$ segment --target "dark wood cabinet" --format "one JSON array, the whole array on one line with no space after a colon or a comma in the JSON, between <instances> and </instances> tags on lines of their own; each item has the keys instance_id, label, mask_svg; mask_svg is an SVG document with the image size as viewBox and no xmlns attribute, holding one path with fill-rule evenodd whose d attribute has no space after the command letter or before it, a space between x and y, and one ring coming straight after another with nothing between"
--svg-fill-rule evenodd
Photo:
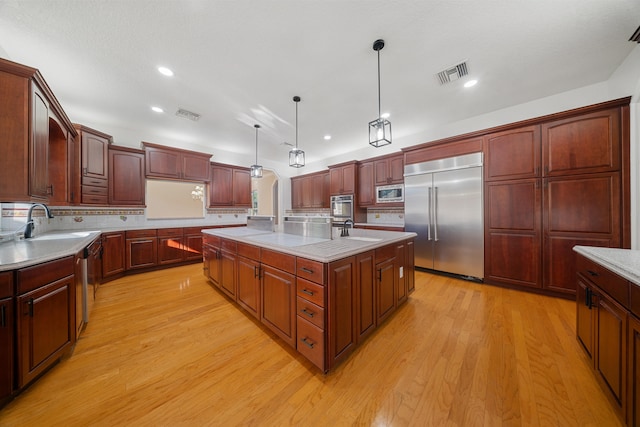
<instances>
[{"instance_id":1,"label":"dark wood cabinet","mask_svg":"<svg viewBox=\"0 0 640 427\"><path fill-rule=\"evenodd\" d=\"M37 69L32 68L0 58L0 98L2 102L0 106L0 144L3 148L3 152L12 154L0 156L0 201L13 202L53 202L59 205L71 204L73 198L72 183L73 152L68 151L73 145L76 131L53 94Z\"/></svg>"},{"instance_id":2,"label":"dark wood cabinet","mask_svg":"<svg viewBox=\"0 0 640 427\"><path fill-rule=\"evenodd\" d=\"M396 245L390 245L375 250L376 297L377 303L377 323L380 324L395 310L397 298L396 293L399 278L398 263L396 256Z\"/></svg>"},{"instance_id":3,"label":"dark wood cabinet","mask_svg":"<svg viewBox=\"0 0 640 427\"><path fill-rule=\"evenodd\" d=\"M108 199L109 205L126 206L145 206L145 178L144 174L145 162L144 151L140 150L123 147L118 147L111 145L108 151L109 162Z\"/></svg>"},{"instance_id":4,"label":"dark wood cabinet","mask_svg":"<svg viewBox=\"0 0 640 427\"><path fill-rule=\"evenodd\" d=\"M236 167L217 163L211 163L211 182L209 188L209 207L251 207L251 179L249 169Z\"/></svg>"},{"instance_id":5,"label":"dark wood cabinet","mask_svg":"<svg viewBox=\"0 0 640 427\"><path fill-rule=\"evenodd\" d=\"M80 195L80 204L108 206L109 186L109 146L113 141L111 136L104 133L78 124L74 124L78 134L79 145L77 144L79 164L77 183L77 190Z\"/></svg>"},{"instance_id":6,"label":"dark wood cabinet","mask_svg":"<svg viewBox=\"0 0 640 427\"><path fill-rule=\"evenodd\" d=\"M344 163L337 165L329 166L330 180L330 195L355 195L357 184L357 162L352 162Z\"/></svg>"},{"instance_id":7,"label":"dark wood cabinet","mask_svg":"<svg viewBox=\"0 0 640 427\"><path fill-rule=\"evenodd\" d=\"M106 233L102 233L102 276L103 280L111 280L121 276L125 271L125 232L110 232Z\"/></svg>"},{"instance_id":8,"label":"dark wood cabinet","mask_svg":"<svg viewBox=\"0 0 640 427\"><path fill-rule=\"evenodd\" d=\"M169 228L165 229L157 229L158 245L158 264L170 264L182 262L185 258L184 245L184 234L182 228Z\"/></svg>"},{"instance_id":9,"label":"dark wood cabinet","mask_svg":"<svg viewBox=\"0 0 640 427\"><path fill-rule=\"evenodd\" d=\"M357 278L355 257L349 257L329 264L328 271L328 300L329 310L328 327L329 367L335 366L347 357L355 348L357 341L356 326L354 317L357 297L356 292L356 286Z\"/></svg>"},{"instance_id":10,"label":"dark wood cabinet","mask_svg":"<svg viewBox=\"0 0 640 427\"><path fill-rule=\"evenodd\" d=\"M203 235L203 267L205 275L214 285L219 287L220 279L220 238L213 236L206 234L208 235Z\"/></svg>"},{"instance_id":11,"label":"dark wood cabinet","mask_svg":"<svg viewBox=\"0 0 640 427\"><path fill-rule=\"evenodd\" d=\"M408 284L405 275L405 270L406 244L402 242L396 245L395 256L397 267L398 279L396 283L395 293L396 297L396 306L398 306L404 302L408 299Z\"/></svg>"},{"instance_id":12,"label":"dark wood cabinet","mask_svg":"<svg viewBox=\"0 0 640 427\"><path fill-rule=\"evenodd\" d=\"M157 230L153 229L151 230L136 230L126 231L125 235L126 239L125 246L126 260L126 270L140 269L152 267L156 266L157 262Z\"/></svg>"},{"instance_id":13,"label":"dark wood cabinet","mask_svg":"<svg viewBox=\"0 0 640 427\"><path fill-rule=\"evenodd\" d=\"M325 208L329 207L329 171L324 171L306 175L302 175L291 178L291 187L292 209L317 208Z\"/></svg>"},{"instance_id":14,"label":"dark wood cabinet","mask_svg":"<svg viewBox=\"0 0 640 427\"><path fill-rule=\"evenodd\" d=\"M407 286L407 291L410 295L415 289L415 270L414 259L415 247L414 240L409 240L406 242L405 265L405 269L404 273L406 278Z\"/></svg>"},{"instance_id":15,"label":"dark wood cabinet","mask_svg":"<svg viewBox=\"0 0 640 427\"><path fill-rule=\"evenodd\" d=\"M394 184L402 184L404 181L404 159L402 154L395 154L374 160L374 186L380 186Z\"/></svg>"},{"instance_id":16,"label":"dark wood cabinet","mask_svg":"<svg viewBox=\"0 0 640 427\"><path fill-rule=\"evenodd\" d=\"M376 286L376 280L374 280L375 262L374 251L369 251L355 256L355 259L357 275L355 284L357 297L355 307L356 337L358 342L362 342L365 339L375 330L377 325Z\"/></svg>"},{"instance_id":17,"label":"dark wood cabinet","mask_svg":"<svg viewBox=\"0 0 640 427\"><path fill-rule=\"evenodd\" d=\"M237 303L257 319L259 320L261 316L260 307L260 285L261 281L260 248L254 246L238 243L237 270L238 277L237 284ZM248 255L243 257L239 254Z\"/></svg>"},{"instance_id":18,"label":"dark wood cabinet","mask_svg":"<svg viewBox=\"0 0 640 427\"><path fill-rule=\"evenodd\" d=\"M201 153L159 145L147 142L143 142L146 162L146 178L172 179L190 181L209 181L210 177L210 169L209 164L210 154Z\"/></svg>"},{"instance_id":19,"label":"dark wood cabinet","mask_svg":"<svg viewBox=\"0 0 640 427\"><path fill-rule=\"evenodd\" d=\"M541 148L540 125L533 125L490 134L484 137L485 151L485 163L484 168L486 181L522 179L539 177L541 170Z\"/></svg>"},{"instance_id":20,"label":"dark wood cabinet","mask_svg":"<svg viewBox=\"0 0 640 427\"><path fill-rule=\"evenodd\" d=\"M627 409L627 425L636 427L640 425L640 320L634 316L630 316L628 326L629 333L628 338L628 359L627 382L628 386Z\"/></svg>"},{"instance_id":21,"label":"dark wood cabinet","mask_svg":"<svg viewBox=\"0 0 640 427\"><path fill-rule=\"evenodd\" d=\"M201 261L203 254L203 240L202 236L201 231L204 227L188 227L183 229L184 239L184 259L187 261Z\"/></svg>"},{"instance_id":22,"label":"dark wood cabinet","mask_svg":"<svg viewBox=\"0 0 640 427\"><path fill-rule=\"evenodd\" d=\"M375 204L376 200L375 196L374 173L374 162L370 161L362 162L358 165L358 183L357 202L358 206L371 206Z\"/></svg>"},{"instance_id":23,"label":"dark wood cabinet","mask_svg":"<svg viewBox=\"0 0 640 427\"><path fill-rule=\"evenodd\" d=\"M53 364L69 349L73 342L75 322L74 273L74 256L65 258L18 270L16 274L17 310L16 314L18 367L17 384L20 389L24 387Z\"/></svg>"},{"instance_id":24,"label":"dark wood cabinet","mask_svg":"<svg viewBox=\"0 0 640 427\"><path fill-rule=\"evenodd\" d=\"M220 268L219 285L220 289L228 295L232 300L236 300L237 276L236 262L237 254L236 242L222 238L221 243L221 249L219 253L220 261Z\"/></svg>"},{"instance_id":25,"label":"dark wood cabinet","mask_svg":"<svg viewBox=\"0 0 640 427\"><path fill-rule=\"evenodd\" d=\"M12 395L14 384L14 323L13 272L2 272L0 275L0 405Z\"/></svg>"},{"instance_id":26,"label":"dark wood cabinet","mask_svg":"<svg viewBox=\"0 0 640 427\"><path fill-rule=\"evenodd\" d=\"M296 291L295 276L291 274L263 263L262 268L261 311L261 320L264 325L277 335L285 342L292 347L296 349Z\"/></svg>"}]
</instances>

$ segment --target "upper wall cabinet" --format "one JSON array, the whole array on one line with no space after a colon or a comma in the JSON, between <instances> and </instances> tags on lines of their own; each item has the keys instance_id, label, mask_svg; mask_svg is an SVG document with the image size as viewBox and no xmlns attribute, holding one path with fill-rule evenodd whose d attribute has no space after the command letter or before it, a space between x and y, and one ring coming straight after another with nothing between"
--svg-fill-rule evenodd
<instances>
[{"instance_id":1,"label":"upper wall cabinet","mask_svg":"<svg viewBox=\"0 0 640 427\"><path fill-rule=\"evenodd\" d=\"M113 145L109 147L109 170L110 176L108 190L109 188L109 205L126 206L145 206L145 179L144 175L145 163L144 151L125 147L118 147Z\"/></svg>"},{"instance_id":2,"label":"upper wall cabinet","mask_svg":"<svg viewBox=\"0 0 640 427\"><path fill-rule=\"evenodd\" d=\"M249 169L224 164L214 163L210 163L211 171L211 182L209 186L209 207L251 207L251 178Z\"/></svg>"},{"instance_id":3,"label":"upper wall cabinet","mask_svg":"<svg viewBox=\"0 0 640 427\"><path fill-rule=\"evenodd\" d=\"M354 195L357 187L357 162L353 161L337 165L329 166L330 178L330 195Z\"/></svg>"},{"instance_id":4,"label":"upper wall cabinet","mask_svg":"<svg viewBox=\"0 0 640 427\"><path fill-rule=\"evenodd\" d=\"M145 150L146 164L146 178L175 179L193 181L210 181L210 154L201 153L143 142L143 146Z\"/></svg>"},{"instance_id":5,"label":"upper wall cabinet","mask_svg":"<svg viewBox=\"0 0 640 427\"><path fill-rule=\"evenodd\" d=\"M496 180L534 178L540 175L541 144L540 139L540 124L489 134L484 137L485 149L485 180L490 181Z\"/></svg>"},{"instance_id":6,"label":"upper wall cabinet","mask_svg":"<svg viewBox=\"0 0 640 427\"><path fill-rule=\"evenodd\" d=\"M0 202L54 202L60 205L73 203L72 184L73 148L76 132L68 118L38 70L9 61L0 58L0 145L6 155L0 157Z\"/></svg>"},{"instance_id":7,"label":"upper wall cabinet","mask_svg":"<svg viewBox=\"0 0 640 427\"><path fill-rule=\"evenodd\" d=\"M78 134L78 143L76 146L76 160L79 164L79 168L77 168L76 189L76 194L80 194L80 203L87 205L101 205L103 206L108 204L108 186L109 174L108 151L109 145L113 142L113 138L109 135L82 125L74 124Z\"/></svg>"},{"instance_id":8,"label":"upper wall cabinet","mask_svg":"<svg viewBox=\"0 0 640 427\"><path fill-rule=\"evenodd\" d=\"M318 172L294 177L291 178L291 187L292 209L316 208L329 208L329 171Z\"/></svg>"},{"instance_id":9,"label":"upper wall cabinet","mask_svg":"<svg viewBox=\"0 0 640 427\"><path fill-rule=\"evenodd\" d=\"M374 161L375 183L376 186L380 186L392 184L402 184L404 181L404 159L402 154L394 154L392 155L377 159Z\"/></svg>"}]
</instances>

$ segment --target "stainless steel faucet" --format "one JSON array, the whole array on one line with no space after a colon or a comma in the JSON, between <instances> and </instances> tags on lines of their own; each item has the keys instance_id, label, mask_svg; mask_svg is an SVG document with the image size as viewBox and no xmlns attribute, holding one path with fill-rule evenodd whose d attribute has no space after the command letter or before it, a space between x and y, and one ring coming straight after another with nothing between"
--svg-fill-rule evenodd
<instances>
[{"instance_id":1,"label":"stainless steel faucet","mask_svg":"<svg viewBox=\"0 0 640 427\"><path fill-rule=\"evenodd\" d=\"M342 237L349 236L349 233L347 225L348 223L351 224L352 229L354 227L354 223L352 219L350 218L349 218L344 221L342 229L340 236Z\"/></svg>"},{"instance_id":2,"label":"stainless steel faucet","mask_svg":"<svg viewBox=\"0 0 640 427\"><path fill-rule=\"evenodd\" d=\"M34 222L32 218L32 213L35 207L42 207L45 211L48 218L54 218L49 209L45 204L39 203L35 203L29 208L28 213L26 226L24 236L25 238L29 238L33 237L33 231L35 227Z\"/></svg>"}]
</instances>

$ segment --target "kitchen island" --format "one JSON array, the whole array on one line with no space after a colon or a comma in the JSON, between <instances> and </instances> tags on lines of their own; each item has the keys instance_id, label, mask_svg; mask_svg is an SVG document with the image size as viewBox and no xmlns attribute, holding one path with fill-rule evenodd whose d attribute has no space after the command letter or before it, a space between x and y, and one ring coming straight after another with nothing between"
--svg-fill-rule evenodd
<instances>
[{"instance_id":1,"label":"kitchen island","mask_svg":"<svg viewBox=\"0 0 640 427\"><path fill-rule=\"evenodd\" d=\"M405 302L414 288L413 233L370 230L350 230L351 237L339 237L339 230L335 230L331 239L305 236L246 228L220 228L203 231L204 275L225 295L324 372L328 372L340 363L399 307Z\"/></svg>"}]
</instances>

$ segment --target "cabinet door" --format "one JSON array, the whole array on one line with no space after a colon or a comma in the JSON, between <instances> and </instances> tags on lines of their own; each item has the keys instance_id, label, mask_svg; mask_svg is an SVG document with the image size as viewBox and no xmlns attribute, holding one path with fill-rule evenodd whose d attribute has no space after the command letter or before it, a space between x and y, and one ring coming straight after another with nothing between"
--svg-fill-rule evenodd
<instances>
[{"instance_id":1,"label":"cabinet door","mask_svg":"<svg viewBox=\"0 0 640 427\"><path fill-rule=\"evenodd\" d=\"M109 151L109 205L132 206L144 206L145 200L144 154L134 152L111 149Z\"/></svg>"},{"instance_id":2,"label":"cabinet door","mask_svg":"<svg viewBox=\"0 0 640 427\"><path fill-rule=\"evenodd\" d=\"M102 234L102 245L103 249L102 256L102 274L103 278L109 278L109 277L121 274L125 271L125 239L124 232L116 232L112 233L106 233Z\"/></svg>"},{"instance_id":3,"label":"cabinet door","mask_svg":"<svg viewBox=\"0 0 640 427\"><path fill-rule=\"evenodd\" d=\"M231 299L236 300L236 283L237 279L236 274L236 254L231 252L223 250L219 252L220 256L220 289L224 291Z\"/></svg>"},{"instance_id":4,"label":"cabinet door","mask_svg":"<svg viewBox=\"0 0 640 427\"><path fill-rule=\"evenodd\" d=\"M158 264L162 265L182 262L185 258L184 246L184 239L182 229L170 229L175 231L174 236L162 235L159 231L158 244Z\"/></svg>"},{"instance_id":5,"label":"cabinet door","mask_svg":"<svg viewBox=\"0 0 640 427\"><path fill-rule=\"evenodd\" d=\"M377 323L380 324L394 311L396 304L396 298L395 294L397 286L398 277L396 273L396 260L395 257L387 260L376 265L376 282L377 312Z\"/></svg>"},{"instance_id":6,"label":"cabinet door","mask_svg":"<svg viewBox=\"0 0 640 427\"><path fill-rule=\"evenodd\" d=\"M540 126L536 125L491 134L484 137L485 153L485 177L486 181L505 179L534 178L540 175L540 159L541 155Z\"/></svg>"},{"instance_id":7,"label":"cabinet door","mask_svg":"<svg viewBox=\"0 0 640 427\"><path fill-rule=\"evenodd\" d=\"M83 177L107 180L109 176L108 169L108 149L109 141L105 138L83 129L81 132L81 170Z\"/></svg>"},{"instance_id":8,"label":"cabinet door","mask_svg":"<svg viewBox=\"0 0 640 427\"><path fill-rule=\"evenodd\" d=\"M526 180L500 181L488 182L485 186L485 278L495 282L537 288L542 288L542 225L541 212L542 208L540 179L530 179Z\"/></svg>"},{"instance_id":9,"label":"cabinet door","mask_svg":"<svg viewBox=\"0 0 640 427\"><path fill-rule=\"evenodd\" d=\"M302 186L304 177L297 177L295 178L291 178L291 185L292 209L298 209L303 207L303 193Z\"/></svg>"},{"instance_id":10,"label":"cabinet door","mask_svg":"<svg viewBox=\"0 0 640 427\"><path fill-rule=\"evenodd\" d=\"M166 178L181 179L182 156L178 151L168 150L145 146L146 156L146 177Z\"/></svg>"},{"instance_id":11,"label":"cabinet door","mask_svg":"<svg viewBox=\"0 0 640 427\"><path fill-rule=\"evenodd\" d=\"M356 256L356 295L355 299L356 333L357 341L362 342L369 334L375 330L376 326L376 282L374 279L374 252L370 251Z\"/></svg>"},{"instance_id":12,"label":"cabinet door","mask_svg":"<svg viewBox=\"0 0 640 427\"><path fill-rule=\"evenodd\" d=\"M71 343L74 326L71 321L71 298L74 275L70 275L18 297L17 301L18 313L17 319L18 347L18 387L22 388L58 359Z\"/></svg>"},{"instance_id":13,"label":"cabinet door","mask_svg":"<svg viewBox=\"0 0 640 427\"><path fill-rule=\"evenodd\" d=\"M263 264L262 267L263 274L262 278L261 297L261 319L262 323L292 347L296 349L296 293L295 276L285 272Z\"/></svg>"},{"instance_id":14,"label":"cabinet door","mask_svg":"<svg viewBox=\"0 0 640 427\"><path fill-rule=\"evenodd\" d=\"M209 204L211 206L233 206L233 175L232 168L228 167L212 166L211 171L211 183L209 186L210 191Z\"/></svg>"},{"instance_id":15,"label":"cabinet door","mask_svg":"<svg viewBox=\"0 0 640 427\"><path fill-rule=\"evenodd\" d=\"M0 403L13 392L13 374L14 370L13 357L14 328L13 305L13 298L0 299Z\"/></svg>"},{"instance_id":16,"label":"cabinet door","mask_svg":"<svg viewBox=\"0 0 640 427\"><path fill-rule=\"evenodd\" d=\"M398 278L396 282L396 291L397 305L399 305L407 300L408 296L407 282L405 276L405 256L406 248L404 242L396 245L396 270L398 274Z\"/></svg>"},{"instance_id":17,"label":"cabinet door","mask_svg":"<svg viewBox=\"0 0 640 427\"><path fill-rule=\"evenodd\" d=\"M193 233L186 231L189 229L185 229L184 242L185 242L184 251L184 256L185 260L202 260L203 252L203 239L198 227Z\"/></svg>"},{"instance_id":18,"label":"cabinet door","mask_svg":"<svg viewBox=\"0 0 640 427\"><path fill-rule=\"evenodd\" d=\"M207 245L203 245L203 266L205 277L211 280L214 285L219 286L220 276L220 263L219 250L213 246Z\"/></svg>"},{"instance_id":19,"label":"cabinet door","mask_svg":"<svg viewBox=\"0 0 640 427\"><path fill-rule=\"evenodd\" d=\"M576 293L576 278L575 257L571 248L576 245L620 247L621 239L620 211L621 207L619 173L580 176L549 178L544 186L543 194L544 276L545 289L572 294Z\"/></svg>"},{"instance_id":20,"label":"cabinet door","mask_svg":"<svg viewBox=\"0 0 640 427\"><path fill-rule=\"evenodd\" d=\"M577 303L576 310L577 320L576 325L576 333L578 341L581 343L593 365L595 359L594 347L595 335L595 324L596 316L594 315L595 309L592 305L592 289L581 276L578 276L576 302Z\"/></svg>"},{"instance_id":21,"label":"cabinet door","mask_svg":"<svg viewBox=\"0 0 640 427\"><path fill-rule=\"evenodd\" d=\"M407 286L407 290L410 295L415 289L415 273L414 250L414 241L412 240L407 242L406 249L406 254L405 269L404 273L406 278Z\"/></svg>"},{"instance_id":22,"label":"cabinet door","mask_svg":"<svg viewBox=\"0 0 640 427\"><path fill-rule=\"evenodd\" d=\"M313 185L313 177L305 176L302 180L302 208L309 208L313 207L313 194L315 189Z\"/></svg>"},{"instance_id":23,"label":"cabinet door","mask_svg":"<svg viewBox=\"0 0 640 427\"><path fill-rule=\"evenodd\" d=\"M615 171L620 169L620 152L621 144L620 121L620 113L618 107L613 109L605 110L548 123L542 124L542 142L544 169L544 176L553 176L582 173L590 173Z\"/></svg>"},{"instance_id":24,"label":"cabinet door","mask_svg":"<svg viewBox=\"0 0 640 427\"><path fill-rule=\"evenodd\" d=\"M312 202L311 206L315 208L320 208L329 207L329 196L328 187L329 175L328 173L329 172L316 175L312 176Z\"/></svg>"},{"instance_id":25,"label":"cabinet door","mask_svg":"<svg viewBox=\"0 0 640 427\"><path fill-rule=\"evenodd\" d=\"M250 170L233 169L233 206L238 207L252 207L251 194L251 183Z\"/></svg>"},{"instance_id":26,"label":"cabinet door","mask_svg":"<svg viewBox=\"0 0 640 427\"><path fill-rule=\"evenodd\" d=\"M157 263L157 237L151 237L147 238L142 238L126 239L126 270L154 267Z\"/></svg>"},{"instance_id":27,"label":"cabinet door","mask_svg":"<svg viewBox=\"0 0 640 427\"><path fill-rule=\"evenodd\" d=\"M182 178L187 180L200 181L209 181L210 171L210 165L208 157L194 155L187 153L183 153L181 157L182 165L181 163Z\"/></svg>"},{"instance_id":28,"label":"cabinet door","mask_svg":"<svg viewBox=\"0 0 640 427\"><path fill-rule=\"evenodd\" d=\"M356 280L357 282L355 257L349 257L329 264L328 273L328 311L329 315L328 322L328 333L329 361L330 367L336 365L350 354L356 344L355 306Z\"/></svg>"},{"instance_id":29,"label":"cabinet door","mask_svg":"<svg viewBox=\"0 0 640 427\"><path fill-rule=\"evenodd\" d=\"M375 201L374 177L374 164L371 162L363 162L358 167L358 206L369 206L374 204L376 200Z\"/></svg>"},{"instance_id":30,"label":"cabinet door","mask_svg":"<svg viewBox=\"0 0 640 427\"><path fill-rule=\"evenodd\" d=\"M627 349L627 313L624 308L604 294L600 294L597 299L597 327L596 335L597 339L596 348L597 353L596 362L596 370L607 385L623 414L626 410L626 371Z\"/></svg>"},{"instance_id":31,"label":"cabinet door","mask_svg":"<svg viewBox=\"0 0 640 427\"><path fill-rule=\"evenodd\" d=\"M46 99L37 86L33 83L32 127L31 132L32 132L29 176L30 180L29 192L31 196L46 199L49 193L49 171L48 167L49 161L49 106Z\"/></svg>"},{"instance_id":32,"label":"cabinet door","mask_svg":"<svg viewBox=\"0 0 640 427\"><path fill-rule=\"evenodd\" d=\"M640 321L633 316L629 316L628 365L628 387L629 395L627 401L627 425L632 426L640 426Z\"/></svg>"},{"instance_id":33,"label":"cabinet door","mask_svg":"<svg viewBox=\"0 0 640 427\"><path fill-rule=\"evenodd\" d=\"M390 166L389 159L382 159L374 162L374 177L375 175L374 184L377 186L387 185L392 183Z\"/></svg>"},{"instance_id":34,"label":"cabinet door","mask_svg":"<svg viewBox=\"0 0 640 427\"><path fill-rule=\"evenodd\" d=\"M356 188L356 175L357 173L356 164L346 166L342 167L342 182L343 180L342 190L343 194L355 194Z\"/></svg>"},{"instance_id":35,"label":"cabinet door","mask_svg":"<svg viewBox=\"0 0 640 427\"><path fill-rule=\"evenodd\" d=\"M260 319L260 276L261 274L260 263L254 260L240 256L237 259L238 272L237 291L237 302L251 314L258 319Z\"/></svg>"},{"instance_id":36,"label":"cabinet door","mask_svg":"<svg viewBox=\"0 0 640 427\"><path fill-rule=\"evenodd\" d=\"M343 185L342 170L341 168L330 168L330 195L338 195L342 194Z\"/></svg>"}]
</instances>

